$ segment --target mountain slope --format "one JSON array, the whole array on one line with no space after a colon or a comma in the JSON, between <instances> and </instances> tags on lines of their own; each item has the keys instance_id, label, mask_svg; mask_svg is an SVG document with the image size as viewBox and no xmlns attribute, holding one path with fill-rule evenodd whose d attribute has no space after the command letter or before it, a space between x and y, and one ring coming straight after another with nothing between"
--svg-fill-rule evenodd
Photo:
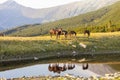
<instances>
[{"instance_id":1,"label":"mountain slope","mask_svg":"<svg viewBox=\"0 0 120 80\"><path fill-rule=\"evenodd\" d=\"M114 27L116 28L120 28L120 20L119 15L120 17L120 12L117 11L120 11L120 2L118 2L114 4L107 7L105 7L96 11L91 12L84 14L82 14L78 16L72 17L74 18L69 18L61 20L60 20L53 22L42 24L28 25L20 27L10 30L6 31L6 34L14 35L25 36L32 36L48 33L49 29L58 27L62 27L63 29L70 30L70 29L73 30L77 29L77 33L78 32L81 30L81 26L83 29L85 25L87 27L89 28L91 24L93 26L92 28L96 27L94 28L99 29L99 27L103 27L102 28L107 25L109 21L112 21L112 24L117 26L113 26L114 29Z\"/></svg>"},{"instance_id":2,"label":"mountain slope","mask_svg":"<svg viewBox=\"0 0 120 80\"><path fill-rule=\"evenodd\" d=\"M76 2L64 5L48 8L42 9L34 9L27 7L21 5L12 0L8 0L8 1L2 4L0 4L0 28L1 30L5 29L9 29L14 27L23 25L28 24L42 23L45 22L53 21L66 18L76 16L80 14L82 14L92 11L96 10L105 6L111 5L112 4L120 0L92 0L91 2L91 0Z\"/></svg>"},{"instance_id":3,"label":"mountain slope","mask_svg":"<svg viewBox=\"0 0 120 80\"><path fill-rule=\"evenodd\" d=\"M22 10L24 7L23 6L18 4L15 2L11 0L12 1L8 0L10 1L4 3L0 5L0 27L4 29L9 29L9 28L21 25L27 24L31 24L40 22L41 19L36 19L38 18L34 19L30 18L23 15Z\"/></svg>"}]
</instances>

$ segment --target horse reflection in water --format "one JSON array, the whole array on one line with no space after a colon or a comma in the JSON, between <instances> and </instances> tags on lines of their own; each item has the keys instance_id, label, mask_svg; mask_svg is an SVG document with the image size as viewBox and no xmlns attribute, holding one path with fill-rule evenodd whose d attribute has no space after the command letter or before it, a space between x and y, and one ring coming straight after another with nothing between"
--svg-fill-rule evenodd
<instances>
[{"instance_id":1,"label":"horse reflection in water","mask_svg":"<svg viewBox=\"0 0 120 80\"><path fill-rule=\"evenodd\" d=\"M89 66L88 63L83 63L82 65L82 69L85 70L87 70Z\"/></svg>"},{"instance_id":2,"label":"horse reflection in water","mask_svg":"<svg viewBox=\"0 0 120 80\"><path fill-rule=\"evenodd\" d=\"M69 70L71 70L75 68L75 65L73 64L63 64L62 66L59 64L49 64L48 68L51 73L53 71L55 73L59 73L59 74L64 71Z\"/></svg>"}]
</instances>

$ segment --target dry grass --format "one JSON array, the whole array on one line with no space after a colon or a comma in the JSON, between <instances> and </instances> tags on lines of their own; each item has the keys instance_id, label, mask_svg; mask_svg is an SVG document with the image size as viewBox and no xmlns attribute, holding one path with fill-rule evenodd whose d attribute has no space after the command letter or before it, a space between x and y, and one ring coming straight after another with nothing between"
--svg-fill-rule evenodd
<instances>
[{"instance_id":1,"label":"dry grass","mask_svg":"<svg viewBox=\"0 0 120 80\"><path fill-rule=\"evenodd\" d=\"M29 41L40 40L56 40L56 38L54 35L52 39L50 36L43 36L29 37L12 37L6 36L4 37L0 37L0 40L13 40L24 41L31 40ZM89 38L93 38L97 39L107 37L111 38L114 37L120 37L120 32L109 32L107 33L91 33L91 37ZM77 34L77 37L86 37L82 34ZM61 39L64 39L63 35L62 37L61 35ZM69 39L69 36L68 37Z\"/></svg>"}]
</instances>

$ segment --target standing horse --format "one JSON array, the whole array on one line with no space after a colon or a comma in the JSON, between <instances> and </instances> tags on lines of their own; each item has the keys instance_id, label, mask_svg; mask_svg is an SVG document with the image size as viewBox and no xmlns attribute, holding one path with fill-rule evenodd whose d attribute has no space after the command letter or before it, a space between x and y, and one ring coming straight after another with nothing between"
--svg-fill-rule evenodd
<instances>
[{"instance_id":1,"label":"standing horse","mask_svg":"<svg viewBox=\"0 0 120 80\"><path fill-rule=\"evenodd\" d=\"M64 30L61 29L63 28L58 28L60 29L51 29L49 32L51 37L51 39L53 34L56 35L56 39L60 38L60 35L64 35L66 39L67 35L68 32Z\"/></svg>"},{"instance_id":2,"label":"standing horse","mask_svg":"<svg viewBox=\"0 0 120 80\"><path fill-rule=\"evenodd\" d=\"M89 30L85 30L84 33L85 36L87 33L89 39L90 34L90 31Z\"/></svg>"},{"instance_id":3,"label":"standing horse","mask_svg":"<svg viewBox=\"0 0 120 80\"><path fill-rule=\"evenodd\" d=\"M56 35L56 40L59 36L60 38L61 30L59 29L51 29L49 32L52 39L52 35Z\"/></svg>"},{"instance_id":4,"label":"standing horse","mask_svg":"<svg viewBox=\"0 0 120 80\"><path fill-rule=\"evenodd\" d=\"M51 29L49 32L52 39L52 35L55 34L56 36L56 30L55 29Z\"/></svg>"}]
</instances>

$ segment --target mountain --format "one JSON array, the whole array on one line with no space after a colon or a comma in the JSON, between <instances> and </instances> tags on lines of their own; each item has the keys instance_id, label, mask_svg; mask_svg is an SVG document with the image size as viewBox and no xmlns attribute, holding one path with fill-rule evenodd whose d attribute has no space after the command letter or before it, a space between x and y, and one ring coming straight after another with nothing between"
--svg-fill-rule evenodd
<instances>
[{"instance_id":1,"label":"mountain","mask_svg":"<svg viewBox=\"0 0 120 80\"><path fill-rule=\"evenodd\" d=\"M68 4L54 7L41 9L35 9L27 7L24 6L19 4L12 0L8 0L8 1L2 4L0 4L0 30L7 29L11 29L11 28L27 24L43 23L45 22L54 21L62 19L71 17L76 16L80 14L82 14L92 11L94 11L101 8L112 4L120 0L91 0L93 1L89 0L81 1Z\"/></svg>"},{"instance_id":2,"label":"mountain","mask_svg":"<svg viewBox=\"0 0 120 80\"><path fill-rule=\"evenodd\" d=\"M61 27L66 30L74 30L78 32L76 33L81 32L86 28L87 28L92 32L94 32L94 29L97 33L97 31L101 32L102 31L120 31L120 11L119 13L120 9L120 1L114 4L100 9L96 11L89 12L85 14L81 14L77 16L70 18L68 18L52 22L41 24L27 25L21 26L17 28L12 29L5 32L5 34L8 34L14 36L32 36L44 34L48 33L48 31L52 28ZM110 29L108 25L108 24L110 22L111 24Z\"/></svg>"},{"instance_id":3,"label":"mountain","mask_svg":"<svg viewBox=\"0 0 120 80\"><path fill-rule=\"evenodd\" d=\"M30 18L23 15L22 10L22 9L26 8L24 7L23 6L16 3L15 1L10 0L0 5L0 28L5 29L7 29L21 25L28 24L38 23L39 22L40 24L41 19L39 18Z\"/></svg>"}]
</instances>

